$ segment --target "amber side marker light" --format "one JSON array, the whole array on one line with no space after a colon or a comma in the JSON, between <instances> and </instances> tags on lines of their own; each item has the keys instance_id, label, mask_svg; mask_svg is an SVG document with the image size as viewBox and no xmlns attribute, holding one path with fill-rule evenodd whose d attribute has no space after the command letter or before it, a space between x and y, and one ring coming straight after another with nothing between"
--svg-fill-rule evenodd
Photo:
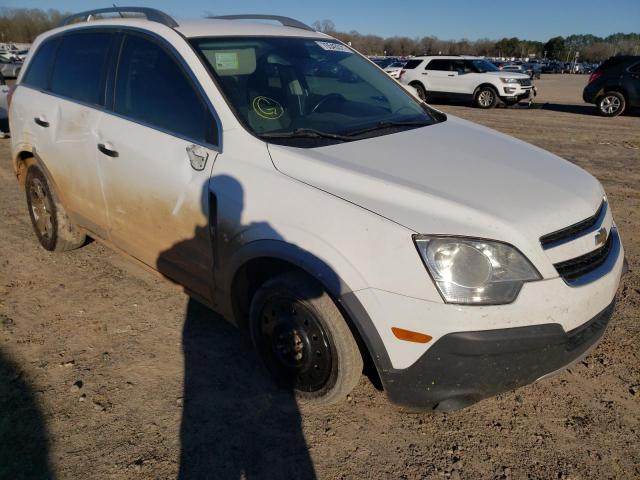
<instances>
[{"instance_id":1,"label":"amber side marker light","mask_svg":"<svg viewBox=\"0 0 640 480\"><path fill-rule=\"evenodd\" d=\"M427 343L432 340L431 336L421 333L403 329L402 328L392 327L391 329L393 333L398 339L411 342L420 343Z\"/></svg>"}]
</instances>

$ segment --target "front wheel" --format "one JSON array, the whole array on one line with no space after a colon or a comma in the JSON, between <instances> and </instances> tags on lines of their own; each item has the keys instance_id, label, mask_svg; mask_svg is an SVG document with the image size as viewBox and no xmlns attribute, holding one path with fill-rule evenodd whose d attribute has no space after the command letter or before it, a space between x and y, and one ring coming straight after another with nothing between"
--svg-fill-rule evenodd
<instances>
[{"instance_id":1,"label":"front wheel","mask_svg":"<svg viewBox=\"0 0 640 480\"><path fill-rule=\"evenodd\" d=\"M618 92L607 92L598 100L597 107L600 114L607 117L614 117L620 115L625 110L626 104L624 96Z\"/></svg>"},{"instance_id":2,"label":"front wheel","mask_svg":"<svg viewBox=\"0 0 640 480\"><path fill-rule=\"evenodd\" d=\"M362 373L363 363L357 344L345 320L331 298L317 282L302 273L292 272L277 276L264 283L252 298L250 309L250 332L252 341L268 370L280 386L294 391L299 398L318 404L332 404L343 400L357 384Z\"/></svg>"},{"instance_id":3,"label":"front wheel","mask_svg":"<svg viewBox=\"0 0 640 480\"><path fill-rule=\"evenodd\" d=\"M496 92L493 88L489 87L480 87L476 93L475 98L475 102L477 107L484 109L489 109L495 107L498 101L498 96Z\"/></svg>"}]
</instances>

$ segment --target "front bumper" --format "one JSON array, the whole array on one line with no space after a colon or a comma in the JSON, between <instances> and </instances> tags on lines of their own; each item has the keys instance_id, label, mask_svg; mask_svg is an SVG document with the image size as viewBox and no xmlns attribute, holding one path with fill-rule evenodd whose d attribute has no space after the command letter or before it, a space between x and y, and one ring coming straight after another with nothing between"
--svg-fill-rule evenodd
<instances>
[{"instance_id":1,"label":"front bumper","mask_svg":"<svg viewBox=\"0 0 640 480\"><path fill-rule=\"evenodd\" d=\"M536 93L536 89L533 85L529 86L522 86L518 84L503 84L501 89L500 96L506 98L517 98L522 99L524 98L535 97Z\"/></svg>"},{"instance_id":2,"label":"front bumper","mask_svg":"<svg viewBox=\"0 0 640 480\"><path fill-rule=\"evenodd\" d=\"M464 306L433 302L370 288L348 293L340 298L341 304L358 329L374 362L387 394L393 402L414 408L459 409L494 394L524 385L554 372L579 359L599 340L612 312L612 305L622 275L627 268L621 241L616 234L614 244L606 262L590 273L590 282L578 285L569 285L560 277L526 283L515 302L506 305L488 306ZM426 344L403 341L393 335L392 326L432 336L432 341Z\"/></svg>"},{"instance_id":3,"label":"front bumper","mask_svg":"<svg viewBox=\"0 0 640 480\"><path fill-rule=\"evenodd\" d=\"M601 339L612 315L615 304L611 303L608 307L582 326L567 332L558 324L544 324L532 326L492 330L452 333L441 338L412 366L406 369L384 372L382 380L387 394L393 402L410 408L452 410L463 408L487 397L525 385L556 372L584 357Z\"/></svg>"}]
</instances>

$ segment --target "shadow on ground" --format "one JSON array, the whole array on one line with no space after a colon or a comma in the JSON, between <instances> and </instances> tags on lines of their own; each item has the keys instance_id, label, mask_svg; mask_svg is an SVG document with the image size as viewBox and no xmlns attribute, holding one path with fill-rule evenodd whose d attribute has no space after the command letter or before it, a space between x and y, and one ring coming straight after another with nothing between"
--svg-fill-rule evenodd
<instances>
[{"instance_id":1,"label":"shadow on ground","mask_svg":"<svg viewBox=\"0 0 640 480\"><path fill-rule=\"evenodd\" d=\"M181 452L178 478L182 480L203 479L315 479L315 473L302 430L300 414L293 389L286 387L278 388L266 371L247 336L196 300L190 298L185 313L182 341L184 360L184 380L183 413L180 432ZM218 255L210 253L216 250L217 231L222 224L229 239L254 228L269 232L269 238L279 238L267 223L251 223L244 226L241 221L244 204L244 191L239 181L227 175L221 175L203 183L201 195L201 208L205 218L209 218L210 184L217 196L216 225L196 226L191 238L178 242L159 255L157 269L170 279L193 267L193 255L199 255L201 265L211 265L210 273L212 277ZM195 278L192 271L183 278ZM266 315L260 314L261 323Z\"/></svg>"},{"instance_id":2,"label":"shadow on ground","mask_svg":"<svg viewBox=\"0 0 640 480\"><path fill-rule=\"evenodd\" d=\"M183 346L185 365L183 416L181 426L181 451L179 480L215 478L234 480L242 478L279 479L283 478L312 479L316 477L301 428L301 420L296 400L292 392L277 388L262 367L250 344L241 333L195 300L190 300L187 307L183 333Z\"/></svg>"},{"instance_id":3,"label":"shadow on ground","mask_svg":"<svg viewBox=\"0 0 640 480\"><path fill-rule=\"evenodd\" d=\"M0 478L15 480L49 479L53 477L48 457L48 434L43 417L32 390L19 367L0 350Z\"/></svg>"}]
</instances>

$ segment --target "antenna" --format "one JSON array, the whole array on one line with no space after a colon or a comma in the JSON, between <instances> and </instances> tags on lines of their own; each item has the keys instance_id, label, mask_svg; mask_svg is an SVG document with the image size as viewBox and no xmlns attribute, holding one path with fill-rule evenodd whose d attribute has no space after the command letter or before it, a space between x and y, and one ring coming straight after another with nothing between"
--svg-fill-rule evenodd
<instances>
[{"instance_id":1,"label":"antenna","mask_svg":"<svg viewBox=\"0 0 640 480\"><path fill-rule=\"evenodd\" d=\"M121 18L124 18L124 16L120 10L118 10L118 13ZM113 4L112 4L115 9L117 9L118 8L114 2Z\"/></svg>"}]
</instances>

